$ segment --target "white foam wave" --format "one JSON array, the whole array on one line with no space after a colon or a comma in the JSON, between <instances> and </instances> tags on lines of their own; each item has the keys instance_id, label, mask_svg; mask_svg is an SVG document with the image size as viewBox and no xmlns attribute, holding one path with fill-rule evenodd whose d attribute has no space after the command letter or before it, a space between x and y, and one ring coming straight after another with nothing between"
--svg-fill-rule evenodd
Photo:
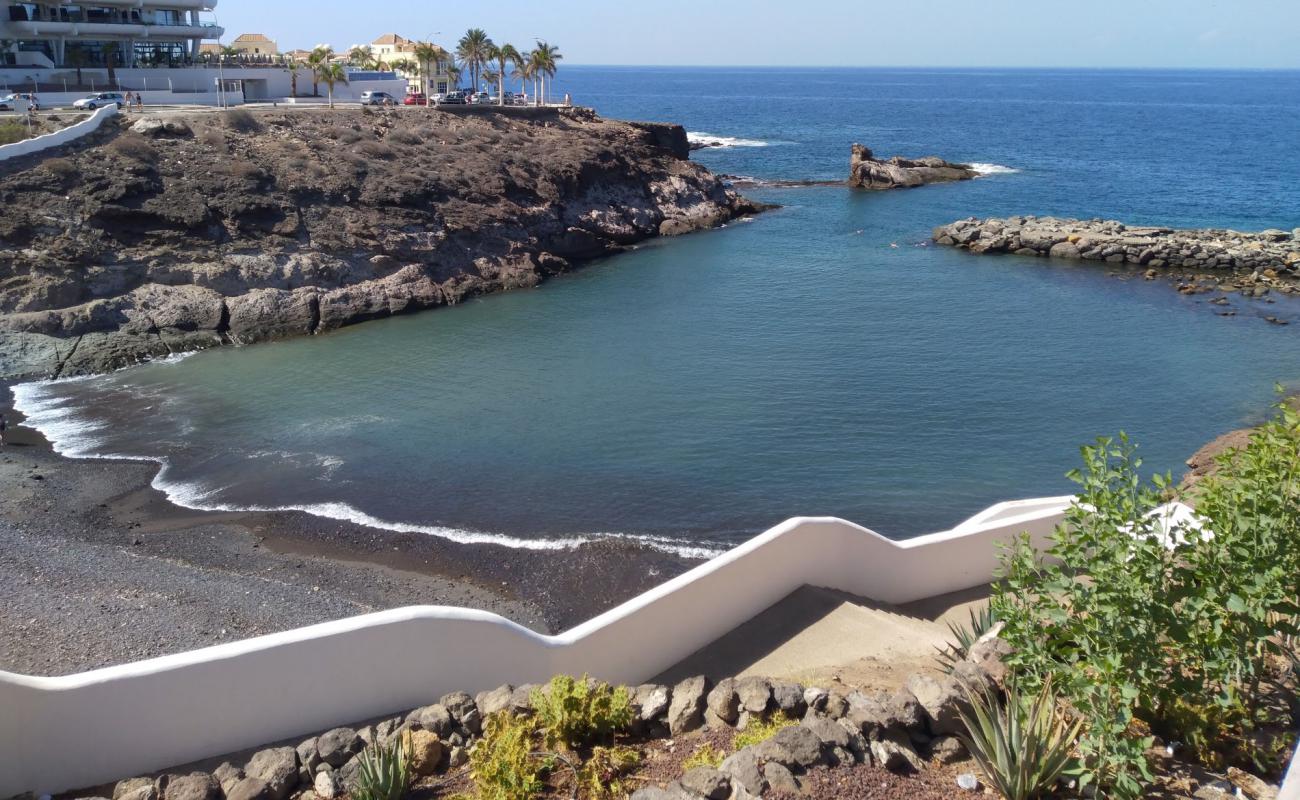
<instances>
[{"instance_id":1,"label":"white foam wave","mask_svg":"<svg viewBox=\"0 0 1300 800\"><path fill-rule=\"evenodd\" d=\"M716 135L711 133L687 131L687 142L705 147L716 147L720 148L733 147L767 147L770 143L766 141Z\"/></svg>"},{"instance_id":2,"label":"white foam wave","mask_svg":"<svg viewBox=\"0 0 1300 800\"><path fill-rule=\"evenodd\" d=\"M668 537L611 532L583 534L560 538L533 539L440 526L384 520L343 502L270 506L251 505L241 506L212 501L223 489L167 478L172 465L166 458L101 452L102 439L94 435L104 424L78 418L67 398L52 396L48 389L61 381L42 381L13 385L14 408L24 416L24 425L40 432L59 455L70 458L123 461L150 462L160 466L150 485L175 505L194 510L224 512L300 512L323 518L350 522L379 529L405 533L421 533L468 545L495 545L518 549L545 551L573 549L586 544L612 539L636 542L660 551L691 559L706 559L721 554L726 548L707 543L690 544ZM322 466L333 467L333 457L318 457ZM264 451L254 456L271 455Z\"/></svg>"},{"instance_id":3,"label":"white foam wave","mask_svg":"<svg viewBox=\"0 0 1300 800\"><path fill-rule=\"evenodd\" d=\"M989 163L979 162L975 162L968 165L981 176L1000 174L1011 174L1020 172L1020 170L1012 167Z\"/></svg>"}]
</instances>

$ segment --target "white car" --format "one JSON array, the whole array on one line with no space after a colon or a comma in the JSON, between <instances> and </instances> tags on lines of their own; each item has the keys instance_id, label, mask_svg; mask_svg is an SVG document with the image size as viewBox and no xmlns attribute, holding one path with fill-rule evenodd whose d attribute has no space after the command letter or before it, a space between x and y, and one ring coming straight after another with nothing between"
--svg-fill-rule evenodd
<instances>
[{"instance_id":1,"label":"white car","mask_svg":"<svg viewBox=\"0 0 1300 800\"><path fill-rule=\"evenodd\" d=\"M80 109L95 110L99 108L114 104L120 109L124 107L126 100L120 93L112 92L101 92L79 99L73 103L73 108Z\"/></svg>"}]
</instances>

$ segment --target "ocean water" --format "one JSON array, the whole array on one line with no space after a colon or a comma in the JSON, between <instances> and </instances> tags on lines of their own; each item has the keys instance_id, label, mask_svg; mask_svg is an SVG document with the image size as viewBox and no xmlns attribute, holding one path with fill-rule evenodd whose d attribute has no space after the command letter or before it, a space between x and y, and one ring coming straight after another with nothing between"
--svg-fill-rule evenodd
<instances>
[{"instance_id":1,"label":"ocean water","mask_svg":"<svg viewBox=\"0 0 1300 800\"><path fill-rule=\"evenodd\" d=\"M556 88L610 117L679 121L696 137L724 143L693 156L718 172L767 180L836 180L846 176L850 143L863 142L880 154L937 155L985 165L986 176L970 182L873 195L832 186L745 190L783 208L717 231L652 243L530 290L483 298L455 308L356 326L326 336L196 354L100 377L16 387L18 405L69 455L150 459L162 465L156 485L184 505L212 508L291 508L466 541L552 549L599 535L637 536L697 556L732 545L792 515L839 515L898 538L944 528L1002 499L1066 493L1080 443L1124 429L1140 443L1150 471L1174 470L1205 440L1264 414L1277 384L1300 383L1299 328L1268 325L1263 314L1300 320L1293 304L1244 305L1229 319L1200 298L1091 265L977 256L928 244L931 227L963 217L1023 213L1113 217L1134 223L1292 229L1300 222L1300 73L586 68L564 67Z\"/></svg>"}]
</instances>

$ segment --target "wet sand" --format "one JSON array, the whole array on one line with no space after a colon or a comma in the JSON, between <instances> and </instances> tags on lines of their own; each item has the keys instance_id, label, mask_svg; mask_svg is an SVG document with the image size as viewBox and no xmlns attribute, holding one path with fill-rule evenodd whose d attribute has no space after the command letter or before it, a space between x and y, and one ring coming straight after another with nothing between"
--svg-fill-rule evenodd
<instances>
[{"instance_id":1,"label":"wet sand","mask_svg":"<svg viewBox=\"0 0 1300 800\"><path fill-rule=\"evenodd\" d=\"M149 486L157 467L146 463L64 459L36 432L22 426L7 386L0 384L0 409L10 422L7 444L0 452L0 670L36 675L61 675L193 649L384 609L417 604L465 606L494 612L540 632L564 631L698 563L624 542L600 542L569 551L528 551L488 545L460 545L423 534L402 534L290 512L202 512L178 508Z\"/></svg>"}]
</instances>

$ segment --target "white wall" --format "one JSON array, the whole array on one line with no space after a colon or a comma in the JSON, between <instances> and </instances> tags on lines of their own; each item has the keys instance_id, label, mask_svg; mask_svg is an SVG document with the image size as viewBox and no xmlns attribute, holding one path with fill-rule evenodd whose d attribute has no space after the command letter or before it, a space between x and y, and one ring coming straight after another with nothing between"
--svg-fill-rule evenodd
<instances>
[{"instance_id":1,"label":"white wall","mask_svg":"<svg viewBox=\"0 0 1300 800\"><path fill-rule=\"evenodd\" d=\"M392 610L176 655L64 677L42 678L0 673L0 798L28 790L52 793L96 784L434 702L442 694L456 690L476 692L505 683L541 682L557 672L588 673L613 682L637 683L653 677L805 584L842 590L889 603L904 603L988 582L997 564L997 544L1025 531L1040 542L1062 518L1069 497L1002 503L952 530L898 543L840 519L795 518L565 633L545 637L485 611L425 606Z\"/></svg>"},{"instance_id":2,"label":"white wall","mask_svg":"<svg viewBox=\"0 0 1300 800\"><path fill-rule=\"evenodd\" d=\"M115 105L98 109L85 120L54 132L11 144L0 146L0 161L34 153L67 144L98 129L104 120L117 115L118 111Z\"/></svg>"}]
</instances>

